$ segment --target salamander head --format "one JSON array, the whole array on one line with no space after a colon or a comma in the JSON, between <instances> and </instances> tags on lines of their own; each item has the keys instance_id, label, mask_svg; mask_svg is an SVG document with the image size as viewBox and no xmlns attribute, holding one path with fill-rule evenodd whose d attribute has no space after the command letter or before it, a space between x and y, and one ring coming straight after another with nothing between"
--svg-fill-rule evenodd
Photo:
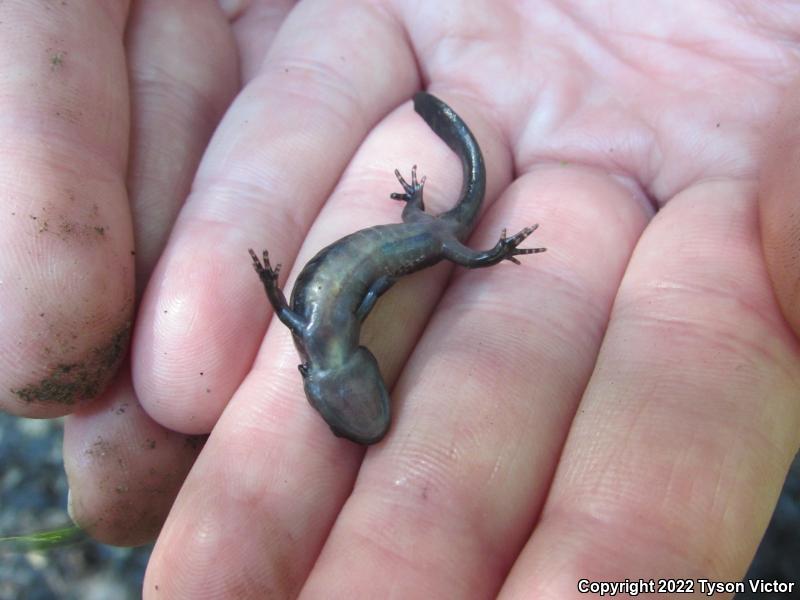
<instances>
[{"instance_id":1,"label":"salamander head","mask_svg":"<svg viewBox=\"0 0 800 600\"><path fill-rule=\"evenodd\" d=\"M323 417L335 435L346 438L361 444L372 444L380 441L388 429L391 417L390 413L389 396L382 379L376 359L365 347L359 347L342 365L328 369L317 368L312 364L302 368L305 392L310 403Z\"/></svg>"}]
</instances>

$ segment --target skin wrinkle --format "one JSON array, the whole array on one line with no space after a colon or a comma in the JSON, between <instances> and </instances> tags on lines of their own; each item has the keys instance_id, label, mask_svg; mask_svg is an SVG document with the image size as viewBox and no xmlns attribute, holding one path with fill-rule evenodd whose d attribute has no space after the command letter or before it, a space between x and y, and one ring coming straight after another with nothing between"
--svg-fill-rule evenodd
<instances>
[{"instance_id":1,"label":"skin wrinkle","mask_svg":"<svg viewBox=\"0 0 800 600\"><path fill-rule=\"evenodd\" d=\"M729 328L725 322L721 322L715 327L708 320L708 311L701 315L696 316L669 314L669 307L664 315L645 314L636 315L637 306L645 305L652 311L654 301L637 299L631 301L629 308L618 303L615 307L615 317L626 319L641 328L651 326L668 331L670 339L681 338L706 342L706 346L716 347L725 351L733 361L733 356L739 357L747 364L755 367L752 372L759 372L756 362L760 359L760 363L778 365L790 378L793 370L790 365L779 359L786 354L775 346L771 337L763 337L763 342L748 338L745 334L746 329L758 331L770 331L774 329L769 322L764 323L764 328L758 325L762 320L761 315L750 311L741 311L741 318L750 317L757 325L751 328ZM720 316L726 314L726 310L718 310L716 314ZM737 304L737 297L726 298ZM727 322L740 320L732 317Z\"/></svg>"},{"instance_id":2,"label":"skin wrinkle","mask_svg":"<svg viewBox=\"0 0 800 600\"><path fill-rule=\"evenodd\" d=\"M72 175L79 181L89 173L97 177L107 173L106 181L115 181L120 173L125 171L128 159L128 147L118 147L118 140L110 134L110 130L116 128L110 124L116 121L127 122L127 116L123 117L120 110L115 113L92 115L98 122L107 124L102 131L87 127L84 120L77 115L71 122L61 118L61 108L67 100L62 95L56 105L37 106L31 108L39 114L31 114L31 121L28 125L18 122L17 127L22 130L30 129L34 134L27 134L32 146L40 156L44 156L53 161L51 172L59 176ZM77 86L73 93L77 98L75 102L76 106L85 106L86 100L80 98L81 93L86 94L90 91L94 91L99 94L98 90L81 90ZM48 118L49 114L43 118L42 113L53 113L54 117ZM121 104L127 109L127 98ZM76 154L82 157L80 161L75 160ZM15 107L15 114L20 110ZM101 143L103 138L107 144Z\"/></svg>"},{"instance_id":3,"label":"skin wrinkle","mask_svg":"<svg viewBox=\"0 0 800 600\"><path fill-rule=\"evenodd\" d=\"M248 514L255 508L261 508L265 514L271 514L275 511L280 511L280 506L291 507L293 491L284 484L302 462L296 455L282 456L280 452L272 450L265 452L259 441L262 435L271 435L281 440L291 438L292 432L273 430L268 422L247 427L243 424L236 428L236 434L243 441L231 463L236 465L236 471L224 474L229 492L224 495L225 500L233 502ZM269 477L265 478L257 470L265 464L273 465ZM309 494L322 494L322 491L315 491L311 482L314 478L309 475ZM276 523L271 525L276 531L292 528ZM243 467L248 467L251 471L245 471ZM237 474L244 471L244 477Z\"/></svg>"},{"instance_id":4,"label":"skin wrinkle","mask_svg":"<svg viewBox=\"0 0 800 600\"><path fill-rule=\"evenodd\" d=\"M490 554L497 557L497 570L507 573L529 535L535 526L539 511L530 515L529 523L520 523L509 516L504 518L497 524L489 524L497 509L492 503L486 501L475 507L474 513L473 528L478 539L477 545L482 548L491 548ZM531 460L522 445L509 440L504 442L497 452L496 458L482 487L486 498L491 498L491 490L497 486L509 486L514 462L530 464ZM522 528L524 535L520 536L517 544L509 544L508 540L519 533ZM546 479L551 480L555 468L551 467ZM496 528L507 535L496 535ZM528 422L533 421L534 417L531 413L528 418ZM473 495L476 499L482 497L481 493ZM512 512L507 505L501 508ZM520 428L525 429L526 422Z\"/></svg>"},{"instance_id":5,"label":"skin wrinkle","mask_svg":"<svg viewBox=\"0 0 800 600\"><path fill-rule=\"evenodd\" d=\"M554 506L560 503L570 506L574 504L574 509L580 509L598 520L603 512L598 510L598 506L602 509L609 499L617 499L624 495L629 490L619 485L619 478L620 465L625 465L624 461L627 457L627 448L636 445L630 443L639 424L648 407L647 403L642 403L634 407L630 415L630 419L623 431L616 430L618 441L601 462L596 459L583 470L571 469L565 475L565 488L571 485L574 492L579 492L581 497L574 496L565 498L558 498L559 490L555 490L555 497ZM593 500L589 503L583 500L583 496ZM581 472L585 474L576 479ZM591 480L590 485L585 479ZM577 506L582 503L584 507Z\"/></svg>"},{"instance_id":6,"label":"skin wrinkle","mask_svg":"<svg viewBox=\"0 0 800 600\"><path fill-rule=\"evenodd\" d=\"M120 166L110 157L111 153L75 143L70 145L75 132L71 127L66 130L56 127L47 130L45 151L42 151L44 132L13 138L14 149L13 162L25 163L26 168L50 174L51 179L60 182L69 182L69 189L84 186L87 179L99 183L116 186L118 181L113 171ZM81 167L74 159L76 153L86 158L91 169ZM27 124L18 122L19 129L27 129Z\"/></svg>"},{"instance_id":7,"label":"skin wrinkle","mask_svg":"<svg viewBox=\"0 0 800 600\"><path fill-rule=\"evenodd\" d=\"M326 462L322 469L334 471L340 458L331 452L331 440L318 434L322 432L327 434L328 429L304 402L301 385L297 379L296 358L290 354L295 349L289 348L285 355L292 356L291 368L270 374L269 381L261 382L259 378L248 377L242 385L248 388L254 385L259 391L259 397L268 399L247 408L247 418L232 425L231 438L239 440L243 435L247 439L253 439L252 447L261 447L259 440L267 439L274 440L274 444L270 445L269 452L275 452L279 458L278 447L294 448L297 439L304 439L304 449L310 452L315 452ZM301 471L302 462L292 455L288 460L292 461L284 472L294 475ZM338 447L349 447L344 441L333 440ZM276 465L280 464L277 458L269 460L269 464ZM315 488L310 485L303 493L311 493ZM239 390L232 400L232 404L238 402ZM277 476L275 481L283 481L283 477ZM273 470L282 471L277 466L273 466Z\"/></svg>"},{"instance_id":8,"label":"skin wrinkle","mask_svg":"<svg viewBox=\"0 0 800 600\"><path fill-rule=\"evenodd\" d=\"M135 100L138 105L157 105L160 112L164 107L172 108L169 115L166 119L166 125L173 127L175 122L180 124L192 122L199 116L200 121L211 123L218 122L220 115L219 104L211 90L204 91L202 85L194 85L184 82L173 82L169 80L167 74L158 74L165 79L160 80L156 77L152 77L148 80L139 79L137 74L131 74L131 85ZM138 129L135 126L132 130L132 146L136 145L137 140L133 137Z\"/></svg>"},{"instance_id":9,"label":"skin wrinkle","mask_svg":"<svg viewBox=\"0 0 800 600\"><path fill-rule=\"evenodd\" d=\"M392 548L390 543L386 543L390 538L383 536L378 540L376 535L370 535L377 532L377 529L370 530L358 531L354 532L355 541L360 540L364 545L369 546L372 550L366 554L375 556L375 551L397 566L396 573L401 573L402 571L399 567L402 565L406 567L409 572L413 572L414 562L412 553ZM436 571L437 576L445 580L451 581L453 586L457 589L463 589L466 584L456 576L451 575L448 569L443 570L439 569ZM391 542L396 543L396 539L391 539ZM468 591L464 589L465 594Z\"/></svg>"},{"instance_id":10,"label":"skin wrinkle","mask_svg":"<svg viewBox=\"0 0 800 600\"><path fill-rule=\"evenodd\" d=\"M752 446L742 442L739 453L723 452L721 463L717 478L717 484L712 492L710 510L713 515L715 507L721 508L717 521L718 525L713 531L718 532L720 540L716 540L712 537L709 541L708 555L714 555L714 542L725 547L744 547L738 540L745 538L748 528L742 525L742 511L735 511L728 495L725 491L725 478L733 479L737 483L731 483L729 487L748 490L747 494L750 498L749 504L759 501L758 494L753 493L761 487L752 483L742 471L743 456ZM737 557L735 553L724 566L730 569L737 559L748 560L747 551L740 550ZM736 433L744 438L750 437L753 433L741 423ZM761 536L756 532L752 532L749 537L754 544L758 542ZM760 503L770 506L774 501L770 498L762 499ZM765 465L780 471L783 465L772 464ZM759 484L763 484L766 478L761 474ZM776 457L781 453L775 453Z\"/></svg>"},{"instance_id":11,"label":"skin wrinkle","mask_svg":"<svg viewBox=\"0 0 800 600\"><path fill-rule=\"evenodd\" d=\"M309 217L304 211L280 210L276 207L285 205L287 198L294 195L291 190L283 192L285 186L271 180L256 184L247 181L248 177L237 177L224 180L214 181L207 179L197 184L187 200L187 205L195 203L198 198L204 199L210 196L220 199L223 205L225 200L233 200L242 207L243 212L249 214L269 213L270 221L280 224L273 239L281 239L277 236L293 238L292 234ZM241 213L232 213L222 205L219 210L204 208L196 212L193 207L189 208L189 217L194 224L201 228L218 229L226 235L237 235L241 237L241 233L231 229L241 217Z\"/></svg>"},{"instance_id":12,"label":"skin wrinkle","mask_svg":"<svg viewBox=\"0 0 800 600\"><path fill-rule=\"evenodd\" d=\"M364 105L366 99L360 97L354 91L353 82L346 79L328 64L320 60L314 61L306 61L272 58L265 69L247 85L257 94L259 86L268 82L283 73L291 72L292 76L280 91L282 97L303 106L307 105L316 106L325 110L323 121L337 123L340 129L345 130L355 127L365 130L368 123L362 119L369 113ZM336 103L331 102L318 106L319 96L337 98ZM298 81L303 82L298 85L288 85ZM309 85L306 80L313 80L313 85ZM353 123L354 119L362 121Z\"/></svg>"},{"instance_id":13,"label":"skin wrinkle","mask_svg":"<svg viewBox=\"0 0 800 600\"><path fill-rule=\"evenodd\" d=\"M575 506L570 514L572 529L585 521L584 526L590 527L592 543L583 548L576 548L577 560L573 559L573 569L583 576L590 571L585 561L592 563L595 571L604 572L601 561L597 561L597 554L604 555L609 566L632 555L642 554L646 549L653 548L664 564L679 565L666 572L681 577L704 576L717 571L709 563L713 556L702 547L698 547L697 540L690 535L695 525L682 529L676 528L675 523L666 523L643 514L635 505L629 506L623 502L619 506L604 504L589 513L585 507ZM603 531L615 532L604 536ZM676 534L676 529L680 529L682 533Z\"/></svg>"},{"instance_id":14,"label":"skin wrinkle","mask_svg":"<svg viewBox=\"0 0 800 600\"><path fill-rule=\"evenodd\" d=\"M749 497L746 506L746 510L738 509L724 494L721 504L723 508L716 520L720 527L712 529L704 553L705 560L720 572L733 572L742 569L737 565L746 564L752 554L746 550L748 544L743 544L741 540L746 540L751 546L756 546L762 537L756 529L748 527L745 523L755 514L762 523L761 528L765 527L775 502L775 498L758 498L758 494L751 492L763 489L763 485L772 475L765 476L763 472L746 473L751 477L739 476L736 483L730 486L747 490L743 495ZM744 451L735 455L729 453L723 456L720 473L732 478L741 474L741 467ZM718 547L733 548L729 555L716 552ZM724 468L729 463L735 464L727 473ZM784 465L779 465L778 470L785 471ZM725 478L721 476L718 481L721 483ZM760 507L753 507L754 504L761 504ZM767 515L763 519L760 515Z\"/></svg>"},{"instance_id":15,"label":"skin wrinkle","mask_svg":"<svg viewBox=\"0 0 800 600\"><path fill-rule=\"evenodd\" d=\"M566 511L562 507L554 511L545 510L536 530L549 528L565 522L563 544L571 546L572 552L565 553L564 563L553 578L554 583L571 579L572 583L583 577L602 579L602 573L611 571L611 566L627 559L629 568L636 569L636 564L630 564L630 557L642 556L646 549L653 549L663 563L678 566L667 572L683 578L695 576L706 577L712 572L706 556L701 560L692 555L685 536L669 535L669 527L649 518L633 508L623 507L617 510L611 515L606 511L601 514L590 512L577 503ZM545 571L551 574L553 565ZM553 556L555 562L560 556ZM542 577L545 573L536 572ZM572 576L563 576L570 572Z\"/></svg>"},{"instance_id":16,"label":"skin wrinkle","mask_svg":"<svg viewBox=\"0 0 800 600\"><path fill-rule=\"evenodd\" d=\"M739 452L726 454L725 461L733 465L730 470L733 476L738 476L735 488L747 490L747 505L735 513L731 512L737 508L732 502L723 502L724 509L719 521L724 527L720 533L730 532L724 541L726 547L738 548L739 552L730 555L726 564L746 563L750 558L746 543L742 544L741 540L748 540L754 548L762 537L761 529L765 527L774 508L776 500L775 496L759 493L772 477L782 477L794 457L791 444L778 446L773 437L754 428L748 427L742 422L737 431L737 435L742 435L743 442L738 445ZM748 528L745 521L753 515L763 515L761 528ZM759 452L759 462L746 469L748 465L746 458L748 454L755 451ZM800 437L796 436L793 447L800 445ZM726 557L723 554L719 559L723 561ZM747 474L752 475L750 480L746 479ZM763 447L763 451L759 451L759 444ZM749 443L752 438L756 443Z\"/></svg>"},{"instance_id":17,"label":"skin wrinkle","mask_svg":"<svg viewBox=\"0 0 800 600\"><path fill-rule=\"evenodd\" d=\"M201 119L206 118L212 123L218 121L220 110L215 97L218 92L210 88L202 81L197 81L197 75L193 73L189 76L184 76L171 64L166 64L152 61L148 62L140 61L127 66L133 101L141 102L141 97L151 94L167 100L158 108L186 106L186 113L182 113L176 108L174 115L178 117L199 114Z\"/></svg>"},{"instance_id":18,"label":"skin wrinkle","mask_svg":"<svg viewBox=\"0 0 800 600\"><path fill-rule=\"evenodd\" d=\"M688 55L684 61L695 63L699 61L715 64L723 64L727 67L733 67L736 73L758 82L769 82L761 77L763 71L759 69L746 70L735 58L734 54L726 54L723 50L730 48L729 40L741 35L747 31L731 22L728 26L736 31L720 35L716 38L717 45L710 44L704 38L702 43L693 41L689 38L681 39L676 38L677 31L672 31L668 39L660 38L655 35L639 34L617 30L607 38L612 40L621 37L625 39L646 40L660 46L667 46L668 51L677 48L685 50ZM573 11L569 15L580 24L579 31L594 31L593 41L608 49L610 55L621 61L637 73L652 73L654 65L650 63L639 63L623 57L626 52L617 45L603 44L604 35L598 35L598 20L584 18ZM671 85L677 85L681 83L680 73L678 69L662 74ZM637 57L647 56L647 53L638 53ZM706 1L705 6L709 8L715 8ZM695 31L695 36L706 31ZM785 73L776 72L783 78ZM715 53L712 49L720 51Z\"/></svg>"},{"instance_id":19,"label":"skin wrinkle","mask_svg":"<svg viewBox=\"0 0 800 600\"><path fill-rule=\"evenodd\" d=\"M586 52L584 45L578 44L571 46L577 50L582 62L586 60L586 64L597 66L598 61L602 61L602 68L606 73L609 69L623 71L618 67L623 67L632 72L624 74L620 72L619 75L623 77L628 76L632 73L639 74L646 70L636 63L610 41L606 42L604 37L597 32L597 21L592 19L586 19L573 10L564 10L560 13L567 16L572 27L570 32L580 37L577 38L588 37L590 43L585 46L591 47L591 52ZM598 47L605 51L601 57L594 56ZM555 11L561 6L567 5L549 2ZM587 54L592 57L592 60L587 60ZM648 69L652 69L652 65L648 64ZM611 59L610 63L607 59Z\"/></svg>"},{"instance_id":20,"label":"skin wrinkle","mask_svg":"<svg viewBox=\"0 0 800 600\"><path fill-rule=\"evenodd\" d=\"M709 495L710 497L709 510L710 514L719 514L718 523L723 524L730 521L728 515L730 504L728 495L725 491L727 488L724 482L726 474L736 473L736 463L732 463L734 458L732 453L723 452L720 468L715 477L715 484ZM724 525L721 525L715 530L720 531L725 531ZM709 549L709 554L713 554L713 545Z\"/></svg>"},{"instance_id":21,"label":"skin wrinkle","mask_svg":"<svg viewBox=\"0 0 800 600\"><path fill-rule=\"evenodd\" d=\"M405 494L409 498L424 506L425 510L417 510L413 502L386 503L387 497L380 504L380 508L367 522L364 527L357 528L354 532L355 538L366 541L368 546L375 548L391 557L392 564L403 563L410 567L414 567L414 549L416 545L416 531L424 538L433 538L435 543L447 536L457 532L457 537L464 540L459 546L467 544L482 548L485 552L482 560L501 562L504 552L487 551L493 544L489 545L474 539L475 530L468 525L476 520L462 514L464 504L460 501L432 506L428 503L429 497ZM437 578L445 577L459 587L463 584L469 586L465 581L459 581L458 573L449 574L453 570L458 571L458 565L449 559L428 568L435 572ZM394 527L381 516L387 514L397 515ZM369 526L369 521L377 520L376 526ZM367 556L375 556L373 551L365 551ZM414 523L409 528L409 519ZM446 515L444 521L439 517Z\"/></svg>"},{"instance_id":22,"label":"skin wrinkle","mask_svg":"<svg viewBox=\"0 0 800 600\"><path fill-rule=\"evenodd\" d=\"M684 489L687 483L682 475L687 472L686 463L690 468L695 463L698 456L704 456L704 460L709 460L709 456L720 456L717 452L710 454L707 450L710 443L698 436L698 432L693 430L672 461L669 469L669 473L664 482L664 493L659 506L659 512L666 515L674 522L687 521L700 517L707 518L715 514L712 509L715 497L714 492L710 496L710 507L701 506L697 504L705 498L697 496L697 481L693 479L688 480L688 489ZM718 487L723 475L723 471L718 471L717 482ZM674 498L685 498L683 505L674 502ZM724 464L726 453L721 452L721 459ZM720 444L715 450L721 450ZM716 526L709 529L717 530Z\"/></svg>"},{"instance_id":23,"label":"skin wrinkle","mask_svg":"<svg viewBox=\"0 0 800 600\"><path fill-rule=\"evenodd\" d=\"M588 342L602 338L608 318L592 320L596 327L582 327L576 331L573 321L567 319L547 322L545 329L534 326L534 320L530 318L530 313L515 304L502 304L502 299L492 297L489 293L485 296L477 292L472 300L455 301L450 294L437 306L437 314L441 314L443 318L447 318L448 314L480 314L488 318L494 316L519 323L519 330L535 331L537 336L546 333L553 338L549 348L558 341L566 348L580 353L594 345ZM587 305L579 300L587 296L575 295L567 299L570 305L574 305L576 310L580 309L584 315L603 310L601 303ZM564 298L560 290L555 294L563 307ZM598 312L597 317L602 316Z\"/></svg>"},{"instance_id":24,"label":"skin wrinkle","mask_svg":"<svg viewBox=\"0 0 800 600\"><path fill-rule=\"evenodd\" d=\"M654 194L652 188L653 181L651 177L643 177L640 168L628 168L622 170L635 181L639 181L644 188L650 191L649 195L658 198L662 198L661 203L665 203L665 196L660 194ZM602 164L590 160L588 161L583 161L587 164ZM652 143L648 145L652 148L657 148L657 146ZM691 182L687 180L683 185L687 185ZM676 192L674 190L668 194L670 196ZM654 173L659 169L653 169L652 172ZM614 144L614 147L618 147L620 144ZM647 127L646 123L642 123L643 126ZM619 166L617 166L615 170L619 170ZM615 168L612 164L611 168ZM640 174L637 176L637 171Z\"/></svg>"},{"instance_id":25,"label":"skin wrinkle","mask_svg":"<svg viewBox=\"0 0 800 600\"><path fill-rule=\"evenodd\" d=\"M353 121L371 113L364 104L375 100L371 96L359 97L358 90L363 89L353 80L349 80L344 77L345 73L352 75L351 71L339 71L334 69L332 64L319 59L301 58L295 53L282 57L273 46L268 53L261 71L268 75L271 63L276 63L277 70L299 71L303 74L309 75L316 85L311 88L316 93L305 100L311 100L313 105L320 92L326 97L338 98L336 105L329 102L323 106L331 112L331 116L342 122L345 129L353 129ZM381 34L393 39L401 34L402 30L396 30L391 27L397 21L385 19L385 11L373 11L369 14L380 17L373 20L364 14L362 21L378 30L389 29ZM294 94L299 94L303 90L309 89L304 81L308 77L298 76L295 71L292 78L283 78L282 94L289 88ZM370 52L369 58L360 62L370 65L374 78L380 78L385 71L371 62L373 58ZM350 112L330 110L339 107L342 100L356 109ZM353 26L361 24L348 21L349 35L354 35L358 33L351 30ZM299 88L289 86L297 81L304 82ZM366 47L361 50L361 54L368 54L370 50ZM382 87L376 82L371 92ZM353 60L353 57L339 57L343 60ZM327 27L335 27L335 23L327 23ZM410 48L402 48L411 56ZM321 89L316 87L323 83Z\"/></svg>"},{"instance_id":26,"label":"skin wrinkle","mask_svg":"<svg viewBox=\"0 0 800 600\"><path fill-rule=\"evenodd\" d=\"M437 306L437 313L444 313L451 312L455 315L462 313L500 316L506 320L515 320L520 323L532 322L529 307L507 302L503 297L497 297L495 288L488 281L485 295L481 290L471 290L475 297L457 299L448 294ZM559 302L566 302L590 313L594 317L607 317L608 313L600 305L592 304L587 306L581 303L586 297L577 285L570 285L570 281L564 279L558 283L563 283L564 287L560 289L548 287L546 280L542 282L542 286L554 290L554 294L559 298ZM598 327L594 330L587 330L575 331L571 323L565 322L556 322L548 323L548 327L553 331L559 330L568 333L573 336L585 332L592 337L606 329L602 319L592 320ZM458 280L450 285L462 287L467 283L459 276ZM469 273L463 277L474 277ZM559 337L565 340L564 335Z\"/></svg>"},{"instance_id":27,"label":"skin wrinkle","mask_svg":"<svg viewBox=\"0 0 800 600\"><path fill-rule=\"evenodd\" d=\"M566 166L578 165L582 169L594 170L621 181L625 186L633 190L634 199L644 200L643 205L648 212L653 212L666 201L656 192L654 186L665 154L659 142L654 141L659 137L654 127L641 117L631 129L631 133L625 134L624 143L618 141L608 142L604 141L604 137L591 134L584 137L583 147L576 147L570 143L544 148L526 157L526 172L541 165ZM627 165L628 159L620 160L621 156L635 156L637 153L643 157L638 165ZM555 130L553 134L562 133L568 141L571 134ZM569 130L579 134L580 130L570 125ZM624 153L619 152L619 148L632 148ZM525 150L521 148L516 152L525 155ZM641 142L629 141L641 137ZM647 147L646 151L641 151L641 147Z\"/></svg>"},{"instance_id":28,"label":"skin wrinkle","mask_svg":"<svg viewBox=\"0 0 800 600\"><path fill-rule=\"evenodd\" d=\"M762 34L763 39L779 40L784 43L790 48L797 39L797 33L800 23L793 5L793 1L783 2L760 3L729 0L726 4L736 10L743 23L752 27L757 27ZM787 74L781 65L775 69L775 75L782 77ZM768 68L771 64L764 60L758 66ZM772 53L764 52L764 58L770 57ZM779 9L782 3L785 9ZM759 71L764 71L760 67Z\"/></svg>"}]
</instances>

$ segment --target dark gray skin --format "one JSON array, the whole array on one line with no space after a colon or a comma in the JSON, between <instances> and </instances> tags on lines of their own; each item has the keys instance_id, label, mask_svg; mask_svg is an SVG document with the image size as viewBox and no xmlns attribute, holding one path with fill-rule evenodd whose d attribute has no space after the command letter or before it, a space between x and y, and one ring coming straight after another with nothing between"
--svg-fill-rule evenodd
<instances>
[{"instance_id":1,"label":"dark gray skin","mask_svg":"<svg viewBox=\"0 0 800 600\"><path fill-rule=\"evenodd\" d=\"M296 281L289 304L277 284L280 265L273 268L265 250L262 264L253 250L249 250L253 263L277 316L291 331L302 362L299 366L308 400L327 422L334 434L360 444L372 444L381 440L388 430L391 419L389 395L373 355L359 343L361 325L380 297L402 276L433 265L444 259L468 268L487 267L506 260L519 264L515 256L542 252L545 248L517 248L536 228L535 224L507 239L504 229L497 244L488 251L474 251L462 243L473 229L485 191L485 167L477 141L461 118L444 102L423 91L414 96L414 109L432 129L461 159L464 176L460 200L454 208L438 216L424 212L423 193L424 177L418 182L414 166L410 184L395 170L404 192L391 194L391 198L407 202L402 214L403 223L375 226L350 234L320 251L303 269Z\"/></svg>"}]
</instances>

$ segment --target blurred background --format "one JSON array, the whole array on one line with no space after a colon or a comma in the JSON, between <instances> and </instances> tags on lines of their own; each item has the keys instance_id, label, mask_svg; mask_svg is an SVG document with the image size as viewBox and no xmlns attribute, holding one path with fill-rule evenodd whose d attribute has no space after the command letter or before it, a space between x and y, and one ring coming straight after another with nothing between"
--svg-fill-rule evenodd
<instances>
[{"instance_id":1,"label":"blurred background","mask_svg":"<svg viewBox=\"0 0 800 600\"><path fill-rule=\"evenodd\" d=\"M152 546L133 548L116 548L90 541L44 552L7 552L0 543L0 600L36 600L65 599L96 600L140 598L143 574ZM67 485L61 458L62 420L34 420L13 417L0 413L0 537L63 527L68 523L66 508ZM800 458L795 460L770 525L747 576L753 578L800 583ZM737 595L736 600L786 598L786 595L759 595L747 593Z\"/></svg>"}]
</instances>

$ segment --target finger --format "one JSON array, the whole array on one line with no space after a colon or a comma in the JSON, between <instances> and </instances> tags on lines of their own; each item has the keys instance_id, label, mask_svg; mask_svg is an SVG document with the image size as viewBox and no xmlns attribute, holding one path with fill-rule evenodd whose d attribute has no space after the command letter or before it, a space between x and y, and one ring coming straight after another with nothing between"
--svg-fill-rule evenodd
<instances>
[{"instance_id":1,"label":"finger","mask_svg":"<svg viewBox=\"0 0 800 600\"><path fill-rule=\"evenodd\" d=\"M323 2L309 2L298 5L277 37L258 77L240 94L218 129L194 182L194 190L177 221L173 234L143 299L133 353L133 376L137 393L149 414L167 427L190 433L209 431L251 365L270 315L246 257L248 247L268 247L275 261L290 265L313 218L330 192L355 148L376 121L413 91L416 81L413 58L397 25L388 16L357 3L341 6ZM367 50L357 41L367 35L382 42ZM331 19L348 23L348 34L329 26Z\"/></svg>"},{"instance_id":2,"label":"finger","mask_svg":"<svg viewBox=\"0 0 800 600\"><path fill-rule=\"evenodd\" d=\"M232 30L237 41L240 69L243 82L248 82L258 74L265 56L276 34L290 10L296 4L296 0L274 0L253 2L249 0L219 0L220 6L231 23Z\"/></svg>"},{"instance_id":3,"label":"finger","mask_svg":"<svg viewBox=\"0 0 800 600\"><path fill-rule=\"evenodd\" d=\"M127 45L132 103L131 159L127 178L133 216L136 247L137 290L141 293L164 247L179 210L187 196L198 164L214 129L238 89L238 72L236 50L229 27L215 0L142 0L135 3L128 25Z\"/></svg>"},{"instance_id":4,"label":"finger","mask_svg":"<svg viewBox=\"0 0 800 600\"><path fill-rule=\"evenodd\" d=\"M798 346L782 320L769 288L759 246L754 190L748 183L708 182L681 193L654 220L637 247L617 297L598 363L573 425L553 485L536 530L513 569L500 597L583 597L576 588L580 579L612 581L645 578L709 579L713 581L736 581L742 577L766 526L798 442L800 418L796 394L800 374Z\"/></svg>"},{"instance_id":5,"label":"finger","mask_svg":"<svg viewBox=\"0 0 800 600\"><path fill-rule=\"evenodd\" d=\"M171 227L212 130L233 93L236 83L236 56L226 23L213 2L147 0L135 3L126 29L133 114L129 187L135 224L137 280L146 281ZM119 545L134 545L151 541L159 531L180 486L200 447L191 438L167 431L144 414L133 392L127 370L124 378L113 385L89 410L77 412L65 421L64 459L70 486L70 513L74 521L103 542Z\"/></svg>"},{"instance_id":6,"label":"finger","mask_svg":"<svg viewBox=\"0 0 800 600\"><path fill-rule=\"evenodd\" d=\"M65 424L64 445L64 461L70 487L68 510L72 520L96 539L106 543L123 546L136 546L152 541L162 526L181 485L203 444L203 437L170 432L148 417L133 393L127 368L102 397L88 407L69 416Z\"/></svg>"},{"instance_id":7,"label":"finger","mask_svg":"<svg viewBox=\"0 0 800 600\"><path fill-rule=\"evenodd\" d=\"M440 303L393 392L395 421L386 443L367 455L354 489L342 511L304 590L304 596L490 597L495 594L529 532L542 503L571 419L594 363L617 286L635 242L647 219L641 203L632 202L629 188L583 168L542 168L517 180L481 222L470 246L489 247L502 226L540 220L543 225L538 240L548 245L548 254L524 259L521 266L500 265L489 269L459 272Z\"/></svg>"},{"instance_id":8,"label":"finger","mask_svg":"<svg viewBox=\"0 0 800 600\"><path fill-rule=\"evenodd\" d=\"M131 227L124 182L128 143L128 104L125 65L120 33L125 26L125 3L78 2L37 4L18 0L0 3L3 34L0 38L0 95L3 116L0 120L0 184L4 201L0 232L0 375L0 408L14 413L40 417L62 415L100 394L116 370L126 350L134 301Z\"/></svg>"},{"instance_id":9,"label":"finger","mask_svg":"<svg viewBox=\"0 0 800 600\"><path fill-rule=\"evenodd\" d=\"M783 312L796 334L800 334L800 254L797 249L800 238L800 212L797 208L800 197L800 174L796 166L800 160L800 150L798 122L800 115L800 103L798 96L800 85L800 79L793 86L787 89L784 102L777 114L767 136L759 188L759 197L762 241L767 265L776 295Z\"/></svg>"}]
</instances>

